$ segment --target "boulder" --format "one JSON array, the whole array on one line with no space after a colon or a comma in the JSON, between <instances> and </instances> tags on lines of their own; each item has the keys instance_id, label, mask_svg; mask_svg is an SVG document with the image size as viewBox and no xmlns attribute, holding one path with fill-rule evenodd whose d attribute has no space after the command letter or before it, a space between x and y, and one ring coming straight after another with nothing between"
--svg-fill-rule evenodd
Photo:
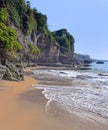
<instances>
[{"instance_id":1,"label":"boulder","mask_svg":"<svg viewBox=\"0 0 108 130\"><path fill-rule=\"evenodd\" d=\"M20 81L24 80L24 71L22 65L15 65L9 62L6 64L6 71L3 77L3 79L7 80L16 81Z\"/></svg>"}]
</instances>

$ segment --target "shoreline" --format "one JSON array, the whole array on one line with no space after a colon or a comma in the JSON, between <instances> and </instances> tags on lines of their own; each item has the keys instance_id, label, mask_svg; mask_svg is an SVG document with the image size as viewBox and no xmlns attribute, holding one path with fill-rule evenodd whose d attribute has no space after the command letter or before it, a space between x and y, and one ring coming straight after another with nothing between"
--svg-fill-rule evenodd
<instances>
[{"instance_id":1,"label":"shoreline","mask_svg":"<svg viewBox=\"0 0 108 130\"><path fill-rule=\"evenodd\" d=\"M21 129L26 130L64 130L68 129L69 130L95 130L107 130L108 128L108 127L102 127L104 126L95 122L91 122L85 119L81 119L81 118L74 115L74 113L70 119L70 114L61 107L59 105L57 102L51 102L47 99L45 97L42 93L43 89L37 89L32 86L33 84L37 84L41 81L36 80L30 76L33 74L31 70L35 70L39 68L27 68L25 71L25 81L20 82L6 81L0 81L1 82L0 93L1 99L0 97L0 102L2 105L0 113L0 122L2 123L0 126L1 129L5 130L9 129L13 130L17 130ZM49 115L49 114L45 112L45 107L48 102L52 103L51 104L51 108L47 111L53 113L53 115Z\"/></svg>"}]
</instances>

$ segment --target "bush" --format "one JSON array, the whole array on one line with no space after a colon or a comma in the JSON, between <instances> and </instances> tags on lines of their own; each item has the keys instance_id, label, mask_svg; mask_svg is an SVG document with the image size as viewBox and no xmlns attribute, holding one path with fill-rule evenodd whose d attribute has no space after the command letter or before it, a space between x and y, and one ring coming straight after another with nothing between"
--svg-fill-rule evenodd
<instances>
[{"instance_id":1,"label":"bush","mask_svg":"<svg viewBox=\"0 0 108 130\"><path fill-rule=\"evenodd\" d=\"M0 8L0 22L4 22L8 20L6 19L8 19L9 15L6 8Z\"/></svg>"},{"instance_id":2,"label":"bush","mask_svg":"<svg viewBox=\"0 0 108 130\"><path fill-rule=\"evenodd\" d=\"M4 23L0 22L0 47L1 47L7 50L21 50L22 48L21 44L17 41L17 34L15 30L10 27L7 27Z\"/></svg>"},{"instance_id":3,"label":"bush","mask_svg":"<svg viewBox=\"0 0 108 130\"><path fill-rule=\"evenodd\" d=\"M40 54L40 49L36 46L35 46L30 43L28 45L33 55L34 54Z\"/></svg>"}]
</instances>

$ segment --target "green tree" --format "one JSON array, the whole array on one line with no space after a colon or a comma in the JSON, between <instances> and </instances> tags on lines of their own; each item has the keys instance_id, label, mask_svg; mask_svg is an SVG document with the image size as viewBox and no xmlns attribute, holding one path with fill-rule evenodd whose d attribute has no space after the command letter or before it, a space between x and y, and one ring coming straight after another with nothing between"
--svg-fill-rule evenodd
<instances>
[{"instance_id":1,"label":"green tree","mask_svg":"<svg viewBox=\"0 0 108 130\"><path fill-rule=\"evenodd\" d=\"M34 16L37 22L37 29L38 31L43 33L48 34L47 20L47 16L42 14L43 13L36 12L36 10L34 10Z\"/></svg>"},{"instance_id":2,"label":"green tree","mask_svg":"<svg viewBox=\"0 0 108 130\"><path fill-rule=\"evenodd\" d=\"M15 30L10 27L7 27L4 23L0 22L0 48L1 58L9 59L7 58L9 58L9 52L16 52L17 51L22 49L22 48L21 44L17 41L17 34ZM14 53L12 53L11 56L14 56L12 54Z\"/></svg>"}]
</instances>

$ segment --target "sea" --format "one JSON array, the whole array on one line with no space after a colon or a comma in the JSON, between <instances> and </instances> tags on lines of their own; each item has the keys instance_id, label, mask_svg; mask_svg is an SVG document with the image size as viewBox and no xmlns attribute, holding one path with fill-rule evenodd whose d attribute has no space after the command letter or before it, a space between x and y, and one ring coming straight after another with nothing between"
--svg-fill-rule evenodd
<instances>
[{"instance_id":1,"label":"sea","mask_svg":"<svg viewBox=\"0 0 108 130\"><path fill-rule=\"evenodd\" d=\"M63 69L63 70L48 69L44 70L36 70L34 73L39 76L40 76L40 79L45 78L46 78L46 80L50 79L50 81L56 79L60 79L60 80L62 83L64 78L64 82L63 85L47 84L42 83L32 86L40 89L44 89L45 90L41 93L49 100L46 105L45 111L48 112L51 102L54 101L58 103L61 107L70 113L70 115L72 114L76 115L80 117L86 118L91 120L95 120L97 122L104 122L104 119L108 120L108 62L104 62L104 64L96 64L96 62L93 62L91 65L91 70L79 70L81 71L67 70ZM70 85L66 85L65 81L66 83L71 82L71 84Z\"/></svg>"}]
</instances>

